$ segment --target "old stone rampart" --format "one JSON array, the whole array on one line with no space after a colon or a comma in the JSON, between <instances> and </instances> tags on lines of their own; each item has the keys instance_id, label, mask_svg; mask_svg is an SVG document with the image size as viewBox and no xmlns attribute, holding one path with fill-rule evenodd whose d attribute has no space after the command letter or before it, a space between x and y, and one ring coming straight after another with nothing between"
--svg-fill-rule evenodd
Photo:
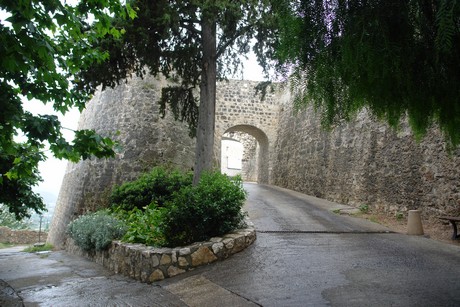
<instances>
[{"instance_id":1,"label":"old stone rampart","mask_svg":"<svg viewBox=\"0 0 460 307\"><path fill-rule=\"evenodd\" d=\"M222 137L227 133L234 132L241 132L249 134L257 140L258 146L257 151L258 155L257 160L257 182L262 183L269 183L273 167L274 145L277 135L278 123L283 102L287 97L279 84L274 84L273 91L269 90L263 100L256 92L255 89L259 82L253 81L239 81L233 80L229 82L224 81L217 84L216 103L215 151L217 157L220 157ZM250 173L247 177L252 177Z\"/></svg>"},{"instance_id":2,"label":"old stone rampart","mask_svg":"<svg viewBox=\"0 0 460 307\"><path fill-rule=\"evenodd\" d=\"M143 79L135 78L115 88L97 92L94 97L87 105L80 118L79 129L93 129L104 135L111 136L120 143L121 149L114 159L91 159L68 164L58 198L55 211L50 227L49 242L58 247L62 247L67 226L72 220L84 213L106 207L108 198L114 185L137 178L142 173L148 171L156 165L165 165L184 170L189 170L193 167L194 159L195 141L189 137L187 125L174 120L170 112L166 114L165 118L161 118L158 103L161 93L161 89L166 84L163 79L148 76Z\"/></svg>"},{"instance_id":3,"label":"old stone rampart","mask_svg":"<svg viewBox=\"0 0 460 307\"><path fill-rule=\"evenodd\" d=\"M405 121L399 131L395 131L386 124L376 120L365 111L358 114L355 120L337 125L330 133L321 128L319 117L311 107L295 115L292 110L292 105L286 105L281 117L275 149L274 168L271 182L275 185L333 201L357 206L366 205L382 211L394 213L415 209L420 209L425 217L451 214L460 215L460 150L449 153L438 128L432 128L421 142L417 143Z\"/></svg>"}]
</instances>

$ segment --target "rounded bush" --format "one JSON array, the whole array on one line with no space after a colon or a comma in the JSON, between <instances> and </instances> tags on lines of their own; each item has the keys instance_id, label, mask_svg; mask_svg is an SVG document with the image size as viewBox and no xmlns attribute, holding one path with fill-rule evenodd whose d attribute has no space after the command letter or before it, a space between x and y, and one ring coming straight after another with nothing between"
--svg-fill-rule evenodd
<instances>
[{"instance_id":1,"label":"rounded bush","mask_svg":"<svg viewBox=\"0 0 460 307\"><path fill-rule=\"evenodd\" d=\"M76 245L86 251L97 250L104 250L110 245L113 240L120 239L125 234L127 227L123 222L112 216L106 211L100 211L98 212L84 215L71 222L68 227L67 232L74 241Z\"/></svg>"},{"instance_id":2,"label":"rounded bush","mask_svg":"<svg viewBox=\"0 0 460 307\"><path fill-rule=\"evenodd\" d=\"M173 199L166 206L167 210L163 211L159 226L164 238L166 246L175 246L186 245L195 242L209 239L210 237L222 235L240 227L244 219L244 215L241 210L245 200L246 194L243 188L240 176L232 178L218 172L209 172L203 174L198 185L185 187L175 194Z\"/></svg>"},{"instance_id":3,"label":"rounded bush","mask_svg":"<svg viewBox=\"0 0 460 307\"><path fill-rule=\"evenodd\" d=\"M125 183L120 186L114 188L110 197L110 206L116 210L124 210L129 211L135 208L143 209L151 205L162 207L165 203L171 199L173 193L182 188L180 187L191 185L193 177L191 173L182 173L177 170L170 171L160 167L156 167L149 173L143 175L138 179L134 181Z\"/></svg>"}]
</instances>

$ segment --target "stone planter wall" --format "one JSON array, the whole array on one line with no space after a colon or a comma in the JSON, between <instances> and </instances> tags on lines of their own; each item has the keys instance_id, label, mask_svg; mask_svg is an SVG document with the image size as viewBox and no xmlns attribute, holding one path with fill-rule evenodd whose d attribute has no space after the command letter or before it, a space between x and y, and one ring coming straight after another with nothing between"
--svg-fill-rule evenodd
<instances>
[{"instance_id":1,"label":"stone planter wall","mask_svg":"<svg viewBox=\"0 0 460 307\"><path fill-rule=\"evenodd\" d=\"M253 224L247 220L247 228L238 230L221 237L213 237L209 241L196 243L185 247L169 248L159 248L147 246L143 244L131 244L114 241L108 250L93 252L85 252L73 243L72 239L68 238L66 244L66 250L71 253L86 257L99 264L118 274L122 274L146 283L157 281L180 274L193 269L197 267L228 258L231 255L241 251L253 243L256 238L256 234Z\"/></svg>"}]
</instances>

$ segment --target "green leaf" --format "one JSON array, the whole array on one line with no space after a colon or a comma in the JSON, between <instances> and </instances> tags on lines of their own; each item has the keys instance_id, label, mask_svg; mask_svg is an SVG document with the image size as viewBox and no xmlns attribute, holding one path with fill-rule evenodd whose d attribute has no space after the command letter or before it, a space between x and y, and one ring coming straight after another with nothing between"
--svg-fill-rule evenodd
<instances>
[{"instance_id":1,"label":"green leaf","mask_svg":"<svg viewBox=\"0 0 460 307\"><path fill-rule=\"evenodd\" d=\"M5 173L5 175L9 180L13 180L18 179L18 175L17 172L9 171Z\"/></svg>"},{"instance_id":2,"label":"green leaf","mask_svg":"<svg viewBox=\"0 0 460 307\"><path fill-rule=\"evenodd\" d=\"M128 13L128 15L130 19L135 19L137 17L137 13L136 12L129 3L126 3L126 9Z\"/></svg>"}]
</instances>

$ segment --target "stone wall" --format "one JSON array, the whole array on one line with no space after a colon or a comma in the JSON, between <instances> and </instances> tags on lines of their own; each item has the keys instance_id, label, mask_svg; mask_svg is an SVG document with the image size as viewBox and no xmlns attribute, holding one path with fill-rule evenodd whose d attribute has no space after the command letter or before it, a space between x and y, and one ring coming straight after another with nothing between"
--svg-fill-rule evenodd
<instances>
[{"instance_id":1,"label":"stone wall","mask_svg":"<svg viewBox=\"0 0 460 307\"><path fill-rule=\"evenodd\" d=\"M40 236L40 242L45 242L47 239L47 233L42 231L42 232L32 230L12 230L8 227L0 226L0 243L23 244L31 244L39 242L39 234Z\"/></svg>"},{"instance_id":2,"label":"stone wall","mask_svg":"<svg viewBox=\"0 0 460 307\"><path fill-rule=\"evenodd\" d=\"M365 111L359 113L354 121L337 125L330 133L321 128L319 116L310 108L296 115L292 111L292 107L287 104L280 120L279 133L275 147L274 168L272 181L275 185L334 201L357 206L365 204L382 211L391 212L405 212L411 209L421 209L424 216L436 216L448 214L460 215L460 149L450 154L446 151L446 146L438 129L434 128L430 130L425 138L418 144L414 139L406 122L397 133L385 124L374 119Z\"/></svg>"},{"instance_id":3,"label":"stone wall","mask_svg":"<svg viewBox=\"0 0 460 307\"><path fill-rule=\"evenodd\" d=\"M65 232L69 222L84 213L106 207L108 197L114 185L137 178L142 173L148 171L156 165L165 165L181 169L189 170L193 168L194 160L195 140L189 137L187 124L174 120L171 112L167 113L165 119L160 117L158 102L162 87L167 84L163 79L147 76L143 79L135 78L131 79L115 88L97 92L94 97L87 105L80 118L79 129L93 129L104 135L111 136L120 142L121 149L114 159L91 159L75 163L68 164L58 198L55 211L50 228L49 242L58 247L62 247L65 237Z\"/></svg>"},{"instance_id":4,"label":"stone wall","mask_svg":"<svg viewBox=\"0 0 460 307\"><path fill-rule=\"evenodd\" d=\"M158 248L146 246L142 244L131 244L114 241L108 250L94 252L85 252L73 243L73 239L67 238L66 251L86 257L97 263L102 265L115 273L120 274L148 283L175 276L203 265L228 258L230 256L241 251L252 244L256 239L256 235L254 227L250 220L246 218L247 228L238 230L220 237L215 237L205 242L199 242L185 247L169 248Z\"/></svg>"}]
</instances>

